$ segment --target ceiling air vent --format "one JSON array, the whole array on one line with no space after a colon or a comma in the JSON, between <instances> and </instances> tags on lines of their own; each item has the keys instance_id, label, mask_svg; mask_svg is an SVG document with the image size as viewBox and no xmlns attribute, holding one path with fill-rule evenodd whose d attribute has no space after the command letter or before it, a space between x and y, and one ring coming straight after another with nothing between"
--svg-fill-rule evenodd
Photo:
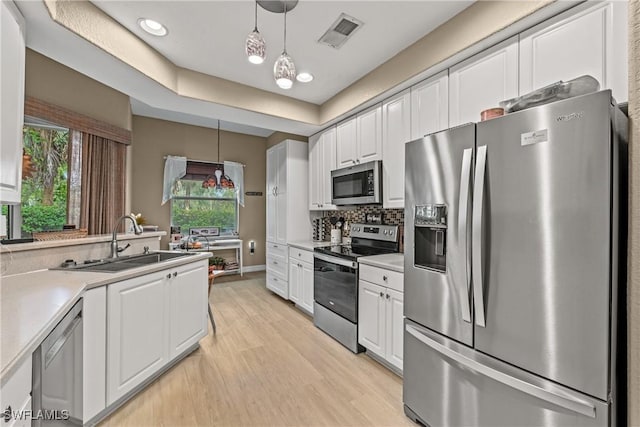
<instances>
[{"instance_id":1,"label":"ceiling air vent","mask_svg":"<svg viewBox=\"0 0 640 427\"><path fill-rule=\"evenodd\" d=\"M317 42L328 45L338 50L363 24L364 22L342 13L338 18Z\"/></svg>"}]
</instances>

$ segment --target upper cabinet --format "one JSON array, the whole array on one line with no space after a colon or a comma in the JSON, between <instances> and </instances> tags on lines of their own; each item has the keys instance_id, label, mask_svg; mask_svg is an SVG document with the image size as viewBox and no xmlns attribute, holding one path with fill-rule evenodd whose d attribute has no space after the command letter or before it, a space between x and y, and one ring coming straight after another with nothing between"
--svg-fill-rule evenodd
<instances>
[{"instance_id":1,"label":"upper cabinet","mask_svg":"<svg viewBox=\"0 0 640 427\"><path fill-rule=\"evenodd\" d=\"M382 159L382 121L381 106L377 105L360 113L355 117L337 125L336 132L336 138L337 168L345 167L360 163L364 163L370 161Z\"/></svg>"},{"instance_id":2,"label":"upper cabinet","mask_svg":"<svg viewBox=\"0 0 640 427\"><path fill-rule=\"evenodd\" d=\"M336 169L336 127L332 127L321 133L309 138L309 210L331 210L336 209L336 206L331 204L331 171Z\"/></svg>"},{"instance_id":3,"label":"upper cabinet","mask_svg":"<svg viewBox=\"0 0 640 427\"><path fill-rule=\"evenodd\" d=\"M22 155L22 133L24 110L25 62L25 46L24 19L12 2L4 2L0 3L0 50L2 54L2 59L0 67L0 108L2 112L0 126L0 203L15 204L20 203Z\"/></svg>"},{"instance_id":4,"label":"upper cabinet","mask_svg":"<svg viewBox=\"0 0 640 427\"><path fill-rule=\"evenodd\" d=\"M383 131L382 148L384 159L382 163L383 171L383 208L404 208L404 200L405 144L411 139L411 93L408 89L385 101L382 106L382 127Z\"/></svg>"},{"instance_id":5,"label":"upper cabinet","mask_svg":"<svg viewBox=\"0 0 640 427\"><path fill-rule=\"evenodd\" d=\"M454 127L466 123L480 121L480 112L490 108L498 107L500 101L518 97L518 37L515 36L452 67L449 73L449 126Z\"/></svg>"},{"instance_id":6,"label":"upper cabinet","mask_svg":"<svg viewBox=\"0 0 640 427\"><path fill-rule=\"evenodd\" d=\"M596 78L600 84L601 89L612 89L614 98L619 102L628 101L627 30L627 2L588 3L579 6L579 13L574 9L559 15L521 34L520 39L520 95L561 80L566 81L587 74Z\"/></svg>"},{"instance_id":7,"label":"upper cabinet","mask_svg":"<svg viewBox=\"0 0 640 427\"><path fill-rule=\"evenodd\" d=\"M449 128L449 108L448 69L417 84L411 88L411 140L421 138L426 135Z\"/></svg>"}]
</instances>

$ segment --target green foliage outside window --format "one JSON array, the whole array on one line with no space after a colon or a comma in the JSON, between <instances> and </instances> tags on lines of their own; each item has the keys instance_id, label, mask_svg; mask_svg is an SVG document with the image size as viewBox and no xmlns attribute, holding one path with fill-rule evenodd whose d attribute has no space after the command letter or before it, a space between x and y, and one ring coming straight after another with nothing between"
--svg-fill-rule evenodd
<instances>
[{"instance_id":1,"label":"green foliage outside window","mask_svg":"<svg viewBox=\"0 0 640 427\"><path fill-rule=\"evenodd\" d=\"M187 234L189 228L202 227L219 227L221 235L237 231L237 200L233 189L215 188L202 188L202 181L188 180L180 180L173 191L174 197L171 203L171 225L180 226L183 234Z\"/></svg>"},{"instance_id":2,"label":"green foliage outside window","mask_svg":"<svg viewBox=\"0 0 640 427\"><path fill-rule=\"evenodd\" d=\"M31 160L35 170L31 175L23 178L21 196L22 232L27 233L46 230L60 230L67 220L67 188L68 164L67 160L69 135L66 130L25 127L23 133L23 147L26 154L31 156Z\"/></svg>"}]
</instances>

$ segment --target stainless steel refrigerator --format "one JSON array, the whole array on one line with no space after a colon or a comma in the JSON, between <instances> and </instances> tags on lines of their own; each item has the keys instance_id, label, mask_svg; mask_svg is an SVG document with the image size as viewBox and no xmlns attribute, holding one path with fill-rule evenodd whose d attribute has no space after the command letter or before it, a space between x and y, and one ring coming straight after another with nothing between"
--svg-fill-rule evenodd
<instances>
[{"instance_id":1,"label":"stainless steel refrigerator","mask_svg":"<svg viewBox=\"0 0 640 427\"><path fill-rule=\"evenodd\" d=\"M624 326L622 298L626 233L626 119L606 90L529 109L480 123L466 125L430 135L406 144L405 217L405 268L404 397L405 413L413 420L431 426L616 426L625 395L619 393L618 374L624 340L617 338Z\"/></svg>"}]
</instances>

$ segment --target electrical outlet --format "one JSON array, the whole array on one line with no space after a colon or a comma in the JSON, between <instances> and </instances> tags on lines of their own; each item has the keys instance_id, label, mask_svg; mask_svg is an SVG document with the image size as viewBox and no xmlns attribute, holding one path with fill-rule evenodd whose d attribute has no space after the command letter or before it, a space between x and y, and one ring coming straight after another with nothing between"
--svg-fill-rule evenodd
<instances>
[{"instance_id":1,"label":"electrical outlet","mask_svg":"<svg viewBox=\"0 0 640 427\"><path fill-rule=\"evenodd\" d=\"M254 255L255 253L255 240L254 242L253 240L249 242L250 254L250 255Z\"/></svg>"}]
</instances>

